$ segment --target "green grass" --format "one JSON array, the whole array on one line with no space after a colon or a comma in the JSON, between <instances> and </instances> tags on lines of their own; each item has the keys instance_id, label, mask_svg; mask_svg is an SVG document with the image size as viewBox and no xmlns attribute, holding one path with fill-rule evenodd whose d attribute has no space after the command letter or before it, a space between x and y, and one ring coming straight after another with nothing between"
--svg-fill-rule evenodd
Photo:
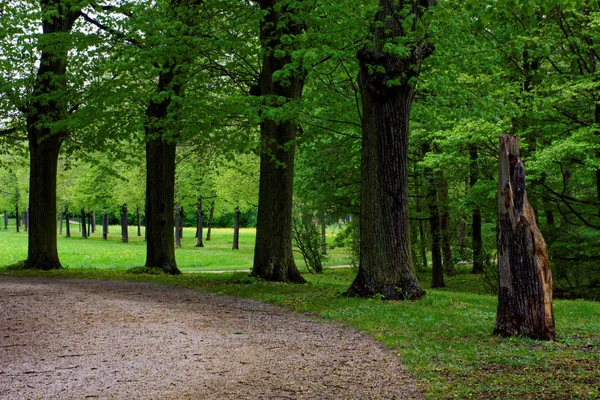
<instances>
[{"instance_id":1,"label":"green grass","mask_svg":"<svg viewBox=\"0 0 600 400\"><path fill-rule=\"evenodd\" d=\"M429 399L591 399L600 398L600 303L585 301L554 301L557 337L555 342L541 342L522 338L502 339L492 335L497 302L495 296L484 294L481 276L468 274L468 266L464 266L456 277L446 278L447 288L440 290L429 289L428 278L430 271L420 273L423 287L428 291L426 298L417 302L391 302L374 299L348 298L340 295L350 285L355 273L353 269L327 270L321 275L304 274L310 284L296 285L263 282L241 273L211 274L188 274L174 277L163 275L129 274L123 268L109 269L71 269L49 272L0 270L3 274L24 276L35 275L89 279L117 279L152 282L180 286L222 294L253 298L338 321L364 331L383 343L399 355ZM1 244L6 237L23 235L0 235ZM70 242L82 242L74 239Z\"/></svg>"},{"instance_id":2,"label":"green grass","mask_svg":"<svg viewBox=\"0 0 600 400\"><path fill-rule=\"evenodd\" d=\"M101 227L87 239L81 238L78 225L71 225L71 238L59 236L58 241L59 256L63 267L71 269L76 268L100 268L123 269L144 265L146 245L143 239L144 231L142 227L142 237L137 237L137 227L129 227L129 243L121 243L120 226L110 226L108 240L102 241ZM233 228L222 228L212 229L210 241L204 240L204 248L195 248L196 241L194 228L184 228L182 246L176 249L176 260L178 266L183 272L221 270L243 270L252 268L255 236L255 228L240 228L239 250L232 250L233 236ZM8 230L0 229L0 265L10 265L25 259L27 254L27 232L15 233L14 220ZM338 265L348 263L348 256L343 249L330 249L325 265ZM296 254L297 267L305 270L305 265L300 254ZM333 236L329 235L329 239L333 240Z\"/></svg>"}]
</instances>

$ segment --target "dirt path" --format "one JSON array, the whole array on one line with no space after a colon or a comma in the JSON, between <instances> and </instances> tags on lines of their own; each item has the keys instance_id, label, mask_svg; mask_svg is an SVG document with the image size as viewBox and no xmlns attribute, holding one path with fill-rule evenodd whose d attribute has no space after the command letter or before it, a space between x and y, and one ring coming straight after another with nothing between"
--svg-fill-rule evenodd
<instances>
[{"instance_id":1,"label":"dirt path","mask_svg":"<svg viewBox=\"0 0 600 400\"><path fill-rule=\"evenodd\" d=\"M60 280L0 277L0 399L50 398L73 399L95 398L140 399L411 399L422 398L413 381L403 370L396 356L361 333L335 324L303 317L283 309L249 300L205 294L178 288L139 283Z\"/></svg>"}]
</instances>

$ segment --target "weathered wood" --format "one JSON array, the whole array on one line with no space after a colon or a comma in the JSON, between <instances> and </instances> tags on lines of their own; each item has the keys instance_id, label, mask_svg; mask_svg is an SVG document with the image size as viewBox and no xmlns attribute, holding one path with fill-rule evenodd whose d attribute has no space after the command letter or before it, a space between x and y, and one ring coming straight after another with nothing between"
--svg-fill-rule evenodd
<instances>
[{"instance_id":1,"label":"weathered wood","mask_svg":"<svg viewBox=\"0 0 600 400\"><path fill-rule=\"evenodd\" d=\"M501 336L525 336L537 339L554 340L555 332L552 305L552 277L545 242L537 226L533 209L528 202L526 193L524 167L519 155L519 138L509 135L501 135L500 140L498 198L497 240L498 262L498 306L496 323L494 333Z\"/></svg>"}]
</instances>

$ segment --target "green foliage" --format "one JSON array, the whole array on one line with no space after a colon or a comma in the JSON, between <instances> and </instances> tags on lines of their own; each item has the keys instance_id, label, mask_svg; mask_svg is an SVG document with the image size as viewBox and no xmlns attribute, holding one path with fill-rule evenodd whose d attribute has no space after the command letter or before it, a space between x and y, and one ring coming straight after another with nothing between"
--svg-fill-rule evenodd
<instances>
[{"instance_id":1,"label":"green foliage","mask_svg":"<svg viewBox=\"0 0 600 400\"><path fill-rule=\"evenodd\" d=\"M293 243L297 250L302 256L308 271L312 273L321 273L323 269L322 263L326 256L322 254L321 239L321 229L318 218L315 215L308 207L296 207L293 217L292 226L292 235Z\"/></svg>"}]
</instances>

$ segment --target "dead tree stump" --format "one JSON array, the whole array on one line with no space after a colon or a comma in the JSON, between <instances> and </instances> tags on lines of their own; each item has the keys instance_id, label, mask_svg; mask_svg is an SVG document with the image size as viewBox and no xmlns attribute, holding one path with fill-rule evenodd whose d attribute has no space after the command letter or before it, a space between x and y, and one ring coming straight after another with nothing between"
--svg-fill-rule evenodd
<instances>
[{"instance_id":1,"label":"dead tree stump","mask_svg":"<svg viewBox=\"0 0 600 400\"><path fill-rule=\"evenodd\" d=\"M545 242L537 226L533 209L528 202L525 187L525 176L524 167L519 155L519 138L509 135L501 135L500 139L498 199L497 238L498 264L498 305L496 322L494 333L501 336L524 336L537 339L552 340L556 337L552 307L552 277Z\"/></svg>"}]
</instances>

